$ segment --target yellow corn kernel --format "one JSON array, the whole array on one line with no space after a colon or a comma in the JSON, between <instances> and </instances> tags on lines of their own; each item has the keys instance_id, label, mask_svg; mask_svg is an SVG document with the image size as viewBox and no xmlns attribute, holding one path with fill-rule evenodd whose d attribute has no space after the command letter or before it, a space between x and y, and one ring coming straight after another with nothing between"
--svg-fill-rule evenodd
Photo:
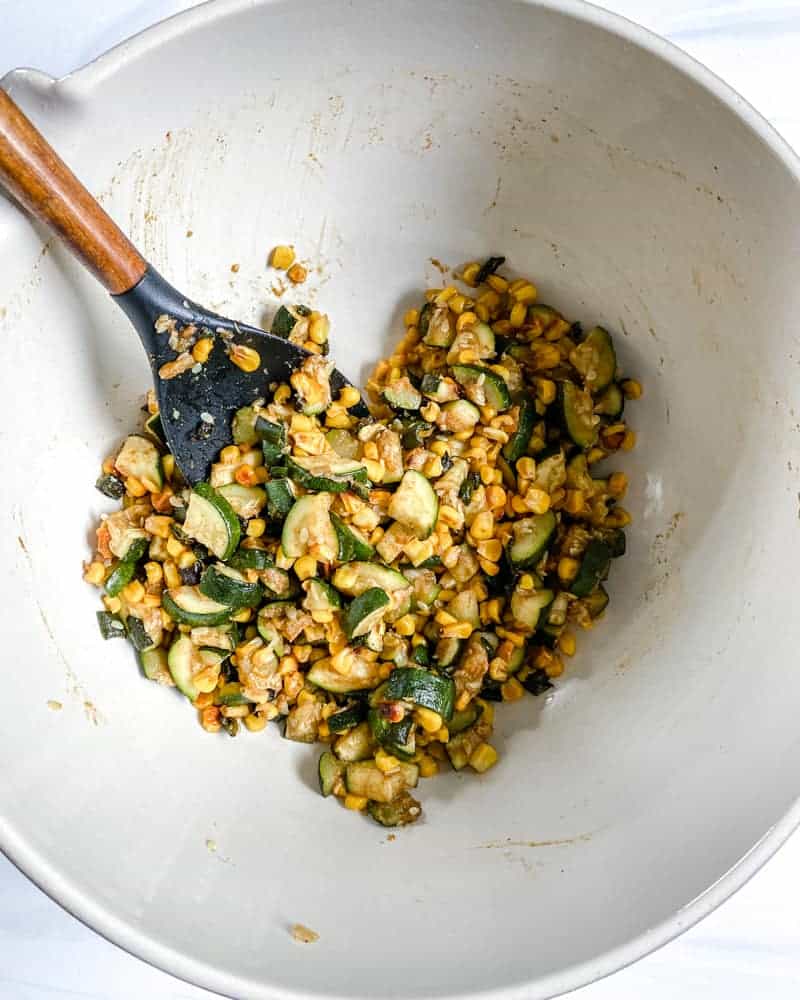
<instances>
[{"instance_id":1,"label":"yellow corn kernel","mask_svg":"<svg viewBox=\"0 0 800 1000\"><path fill-rule=\"evenodd\" d=\"M536 301L538 293L536 287L530 282L523 280L520 285L519 281L513 283L509 289L518 303L530 304Z\"/></svg>"},{"instance_id":2,"label":"yellow corn kernel","mask_svg":"<svg viewBox=\"0 0 800 1000\"><path fill-rule=\"evenodd\" d=\"M172 560L164 562L163 567L165 582L169 589L173 589L181 585L181 579L176 565Z\"/></svg>"},{"instance_id":3,"label":"yellow corn kernel","mask_svg":"<svg viewBox=\"0 0 800 1000\"><path fill-rule=\"evenodd\" d=\"M513 677L503 683L501 687L501 693L504 701L510 702L521 699L525 695L525 690L521 683L514 677Z\"/></svg>"},{"instance_id":4,"label":"yellow corn kernel","mask_svg":"<svg viewBox=\"0 0 800 1000\"><path fill-rule=\"evenodd\" d=\"M196 363L203 364L208 360L214 345L213 339L205 337L198 340L194 345L192 349L192 357Z\"/></svg>"},{"instance_id":5,"label":"yellow corn kernel","mask_svg":"<svg viewBox=\"0 0 800 1000\"><path fill-rule=\"evenodd\" d=\"M432 541L429 539L425 541L415 540L404 545L404 550L413 566L417 567L423 562L430 558L434 553L434 546Z\"/></svg>"},{"instance_id":6,"label":"yellow corn kernel","mask_svg":"<svg viewBox=\"0 0 800 1000\"><path fill-rule=\"evenodd\" d=\"M462 294L458 293L449 299L447 305L451 312L458 316L463 314L467 306L471 304L471 300Z\"/></svg>"},{"instance_id":7,"label":"yellow corn kernel","mask_svg":"<svg viewBox=\"0 0 800 1000\"><path fill-rule=\"evenodd\" d=\"M448 728L446 726L442 726L435 734L432 734L432 739L436 740L442 743L447 743L450 737ZM419 735L428 735L423 733Z\"/></svg>"},{"instance_id":8,"label":"yellow corn kernel","mask_svg":"<svg viewBox=\"0 0 800 1000\"><path fill-rule=\"evenodd\" d=\"M187 569L194 565L196 561L195 555L192 551L187 549L177 557L177 564L179 569Z\"/></svg>"},{"instance_id":9,"label":"yellow corn kernel","mask_svg":"<svg viewBox=\"0 0 800 1000\"><path fill-rule=\"evenodd\" d=\"M266 521L262 518L252 518L248 523L246 533L249 538L260 538L265 533L266 527Z\"/></svg>"},{"instance_id":10,"label":"yellow corn kernel","mask_svg":"<svg viewBox=\"0 0 800 1000\"><path fill-rule=\"evenodd\" d=\"M592 447L587 455L587 463L591 465L605 458L607 453L600 447Z\"/></svg>"},{"instance_id":11,"label":"yellow corn kernel","mask_svg":"<svg viewBox=\"0 0 800 1000\"><path fill-rule=\"evenodd\" d=\"M345 808L355 811L364 811L368 804L368 798L351 794L346 794L343 801Z\"/></svg>"},{"instance_id":12,"label":"yellow corn kernel","mask_svg":"<svg viewBox=\"0 0 800 1000\"><path fill-rule=\"evenodd\" d=\"M449 300L458 294L457 288L451 284L439 292L434 301L437 306L443 306L448 304Z\"/></svg>"},{"instance_id":13,"label":"yellow corn kernel","mask_svg":"<svg viewBox=\"0 0 800 1000\"><path fill-rule=\"evenodd\" d=\"M261 731L266 728L268 722L267 718L261 715L249 714L243 720L245 726L249 731L254 732Z\"/></svg>"},{"instance_id":14,"label":"yellow corn kernel","mask_svg":"<svg viewBox=\"0 0 800 1000\"><path fill-rule=\"evenodd\" d=\"M472 768L479 773L483 773L496 764L498 760L498 754L494 747L487 743L481 743L473 752L469 759L469 763Z\"/></svg>"},{"instance_id":15,"label":"yellow corn kernel","mask_svg":"<svg viewBox=\"0 0 800 1000\"><path fill-rule=\"evenodd\" d=\"M481 608L482 618L486 624L491 623L495 623L499 624L501 620L501 602L499 598L494 598L485 602Z\"/></svg>"},{"instance_id":16,"label":"yellow corn kernel","mask_svg":"<svg viewBox=\"0 0 800 1000\"><path fill-rule=\"evenodd\" d=\"M609 477L607 483L607 490L609 495L619 499L624 496L628 487L628 479L625 473L621 472L614 472Z\"/></svg>"},{"instance_id":17,"label":"yellow corn kernel","mask_svg":"<svg viewBox=\"0 0 800 1000\"><path fill-rule=\"evenodd\" d=\"M568 583L575 579L580 566L579 560L569 557L563 557L558 561L557 572L559 577L562 582Z\"/></svg>"},{"instance_id":18,"label":"yellow corn kernel","mask_svg":"<svg viewBox=\"0 0 800 1000\"><path fill-rule=\"evenodd\" d=\"M220 710L215 706L211 705L202 709L199 713L200 724L205 731L215 733L221 731L220 714Z\"/></svg>"},{"instance_id":19,"label":"yellow corn kernel","mask_svg":"<svg viewBox=\"0 0 800 1000\"><path fill-rule=\"evenodd\" d=\"M282 405L287 402L291 395L291 389L289 385L283 382L275 391L273 398L274 402L279 405Z\"/></svg>"},{"instance_id":20,"label":"yellow corn kernel","mask_svg":"<svg viewBox=\"0 0 800 1000\"><path fill-rule=\"evenodd\" d=\"M158 594L146 594L141 603L145 606L153 608L161 606L161 596Z\"/></svg>"},{"instance_id":21,"label":"yellow corn kernel","mask_svg":"<svg viewBox=\"0 0 800 1000\"><path fill-rule=\"evenodd\" d=\"M494 289L490 288L478 297L477 304L486 306L490 313L499 307L501 302L500 296L498 294Z\"/></svg>"},{"instance_id":22,"label":"yellow corn kernel","mask_svg":"<svg viewBox=\"0 0 800 1000\"><path fill-rule=\"evenodd\" d=\"M243 608L231 615L231 620L242 623L249 621L252 616L252 608Z\"/></svg>"},{"instance_id":23,"label":"yellow corn kernel","mask_svg":"<svg viewBox=\"0 0 800 1000\"><path fill-rule=\"evenodd\" d=\"M585 495L583 491L579 489L570 489L566 491L566 496L563 509L571 514L576 515L584 508L585 500Z\"/></svg>"},{"instance_id":24,"label":"yellow corn kernel","mask_svg":"<svg viewBox=\"0 0 800 1000\"><path fill-rule=\"evenodd\" d=\"M470 622L462 621L455 624L441 627L441 638L469 638L473 630L473 626Z\"/></svg>"},{"instance_id":25,"label":"yellow corn kernel","mask_svg":"<svg viewBox=\"0 0 800 1000\"><path fill-rule=\"evenodd\" d=\"M441 457L435 455L426 461L422 470L425 476L429 478L438 478L443 472Z\"/></svg>"},{"instance_id":26,"label":"yellow corn kernel","mask_svg":"<svg viewBox=\"0 0 800 1000\"><path fill-rule=\"evenodd\" d=\"M106 570L102 562L95 561L86 566L83 577L85 581L95 586L99 586L104 582Z\"/></svg>"},{"instance_id":27,"label":"yellow corn kernel","mask_svg":"<svg viewBox=\"0 0 800 1000\"><path fill-rule=\"evenodd\" d=\"M174 474L175 464L174 456L169 452L162 457L162 466L165 477L169 480L171 480Z\"/></svg>"},{"instance_id":28,"label":"yellow corn kernel","mask_svg":"<svg viewBox=\"0 0 800 1000\"><path fill-rule=\"evenodd\" d=\"M297 559L294 565L294 570L300 581L315 577L317 573L317 563L315 559L308 554Z\"/></svg>"},{"instance_id":29,"label":"yellow corn kernel","mask_svg":"<svg viewBox=\"0 0 800 1000\"><path fill-rule=\"evenodd\" d=\"M280 545L276 551L275 560L276 565L279 569L290 570L294 564L294 559L285 555Z\"/></svg>"},{"instance_id":30,"label":"yellow corn kernel","mask_svg":"<svg viewBox=\"0 0 800 1000\"><path fill-rule=\"evenodd\" d=\"M230 445L222 449L220 453L220 459L223 464L231 465L232 464L238 464L241 459L241 453L237 445Z\"/></svg>"},{"instance_id":31,"label":"yellow corn kernel","mask_svg":"<svg viewBox=\"0 0 800 1000\"><path fill-rule=\"evenodd\" d=\"M403 322L405 327L417 326L419 318L419 313L417 309L411 308L404 313Z\"/></svg>"},{"instance_id":32,"label":"yellow corn kernel","mask_svg":"<svg viewBox=\"0 0 800 1000\"><path fill-rule=\"evenodd\" d=\"M398 770L400 762L397 758L380 749L375 754L375 763L379 770L386 774Z\"/></svg>"},{"instance_id":33,"label":"yellow corn kernel","mask_svg":"<svg viewBox=\"0 0 800 1000\"><path fill-rule=\"evenodd\" d=\"M474 325L478 321L478 317L475 312L469 310L461 312L456 323L456 329L458 333Z\"/></svg>"},{"instance_id":34,"label":"yellow corn kernel","mask_svg":"<svg viewBox=\"0 0 800 1000\"><path fill-rule=\"evenodd\" d=\"M629 428L625 433L622 441L619 447L624 451L631 451L635 447L637 438L636 437L636 433Z\"/></svg>"},{"instance_id":35,"label":"yellow corn kernel","mask_svg":"<svg viewBox=\"0 0 800 1000\"><path fill-rule=\"evenodd\" d=\"M484 303L478 302L474 308L474 310L478 318L482 322L487 323L490 318L490 308Z\"/></svg>"},{"instance_id":36,"label":"yellow corn kernel","mask_svg":"<svg viewBox=\"0 0 800 1000\"><path fill-rule=\"evenodd\" d=\"M268 704L259 707L258 712L268 721L275 719L279 714L279 709L273 704Z\"/></svg>"},{"instance_id":37,"label":"yellow corn kernel","mask_svg":"<svg viewBox=\"0 0 800 1000\"><path fill-rule=\"evenodd\" d=\"M414 635L417 625L416 617L410 613L402 617L394 623L394 630L400 635L406 637L410 637Z\"/></svg>"},{"instance_id":38,"label":"yellow corn kernel","mask_svg":"<svg viewBox=\"0 0 800 1000\"><path fill-rule=\"evenodd\" d=\"M497 576L501 569L498 564L483 558L478 559L480 567L485 574L491 577Z\"/></svg>"},{"instance_id":39,"label":"yellow corn kernel","mask_svg":"<svg viewBox=\"0 0 800 1000\"><path fill-rule=\"evenodd\" d=\"M481 465L479 472L481 480L485 485L491 485L494 481L494 469L488 465Z\"/></svg>"},{"instance_id":40,"label":"yellow corn kernel","mask_svg":"<svg viewBox=\"0 0 800 1000\"><path fill-rule=\"evenodd\" d=\"M385 473L385 467L382 461L378 461L365 457L364 462L369 479L373 482L381 482Z\"/></svg>"},{"instance_id":41,"label":"yellow corn kernel","mask_svg":"<svg viewBox=\"0 0 800 1000\"><path fill-rule=\"evenodd\" d=\"M128 604L137 604L141 602L145 595L145 590L141 582L137 580L133 580L122 589L122 596Z\"/></svg>"},{"instance_id":42,"label":"yellow corn kernel","mask_svg":"<svg viewBox=\"0 0 800 1000\"><path fill-rule=\"evenodd\" d=\"M542 344L536 347L534 354L534 363L536 368L543 369L555 368L561 363L561 354L557 347L551 344Z\"/></svg>"},{"instance_id":43,"label":"yellow corn kernel","mask_svg":"<svg viewBox=\"0 0 800 1000\"><path fill-rule=\"evenodd\" d=\"M295 262L295 252L293 247L289 245L277 245L272 249L269 260L270 265L275 268L281 270L287 270Z\"/></svg>"},{"instance_id":44,"label":"yellow corn kernel","mask_svg":"<svg viewBox=\"0 0 800 1000\"><path fill-rule=\"evenodd\" d=\"M420 756L418 763L419 773L420 777L427 778L435 776L439 771L439 766L436 760L429 754L427 753Z\"/></svg>"},{"instance_id":45,"label":"yellow corn kernel","mask_svg":"<svg viewBox=\"0 0 800 1000\"><path fill-rule=\"evenodd\" d=\"M626 526L631 523L632 518L629 512L620 506L616 506L606 517L604 522L605 526L610 527L621 528Z\"/></svg>"},{"instance_id":46,"label":"yellow corn kernel","mask_svg":"<svg viewBox=\"0 0 800 1000\"><path fill-rule=\"evenodd\" d=\"M251 373L257 371L261 365L261 357L257 351L245 345L239 344L231 344L228 349L228 356L231 362L246 373Z\"/></svg>"},{"instance_id":47,"label":"yellow corn kernel","mask_svg":"<svg viewBox=\"0 0 800 1000\"><path fill-rule=\"evenodd\" d=\"M486 540L492 538L495 526L494 517L490 511L483 511L475 517L469 530L472 537L476 540Z\"/></svg>"},{"instance_id":48,"label":"yellow corn kernel","mask_svg":"<svg viewBox=\"0 0 800 1000\"><path fill-rule=\"evenodd\" d=\"M549 510L552 504L552 500L549 494L545 491L536 487L532 487L526 492L524 500L525 505L528 510L536 514L544 514Z\"/></svg>"},{"instance_id":49,"label":"yellow corn kernel","mask_svg":"<svg viewBox=\"0 0 800 1000\"><path fill-rule=\"evenodd\" d=\"M480 557L495 563L500 560L502 553L502 546L499 540L494 539L478 542L476 549Z\"/></svg>"},{"instance_id":50,"label":"yellow corn kernel","mask_svg":"<svg viewBox=\"0 0 800 1000\"><path fill-rule=\"evenodd\" d=\"M536 398L547 406L555 400L556 394L556 384L553 380L545 378L535 378L536 394Z\"/></svg>"},{"instance_id":51,"label":"yellow corn kernel","mask_svg":"<svg viewBox=\"0 0 800 1000\"><path fill-rule=\"evenodd\" d=\"M556 678L562 675L564 671L563 661L559 657L554 655L549 664L544 668L549 678Z\"/></svg>"},{"instance_id":52,"label":"yellow corn kernel","mask_svg":"<svg viewBox=\"0 0 800 1000\"><path fill-rule=\"evenodd\" d=\"M486 501L489 507L493 510L501 508L505 506L507 497L506 492L501 486L493 485L486 490Z\"/></svg>"},{"instance_id":53,"label":"yellow corn kernel","mask_svg":"<svg viewBox=\"0 0 800 1000\"><path fill-rule=\"evenodd\" d=\"M120 612L121 608L121 600L117 597L110 597L106 594L102 599L106 610L112 614L116 614Z\"/></svg>"},{"instance_id":54,"label":"yellow corn kernel","mask_svg":"<svg viewBox=\"0 0 800 1000\"><path fill-rule=\"evenodd\" d=\"M516 470L519 478L526 479L533 479L536 474L536 464L534 460L528 456L524 456L516 462Z\"/></svg>"},{"instance_id":55,"label":"yellow corn kernel","mask_svg":"<svg viewBox=\"0 0 800 1000\"><path fill-rule=\"evenodd\" d=\"M576 651L576 641L575 637L571 632L566 631L561 634L558 640L558 647L561 652L570 657L574 655Z\"/></svg>"},{"instance_id":56,"label":"yellow corn kernel","mask_svg":"<svg viewBox=\"0 0 800 1000\"><path fill-rule=\"evenodd\" d=\"M486 282L495 292L502 293L508 289L509 283L506 279L501 276L496 274L491 274L486 280Z\"/></svg>"},{"instance_id":57,"label":"yellow corn kernel","mask_svg":"<svg viewBox=\"0 0 800 1000\"><path fill-rule=\"evenodd\" d=\"M361 396L358 390L354 387L350 386L346 386L339 392L339 401L344 408L348 409L358 404L361 400Z\"/></svg>"},{"instance_id":58,"label":"yellow corn kernel","mask_svg":"<svg viewBox=\"0 0 800 1000\"><path fill-rule=\"evenodd\" d=\"M643 393L642 385L636 380L629 379L622 382L622 389L626 399L635 400L640 399Z\"/></svg>"},{"instance_id":59,"label":"yellow corn kernel","mask_svg":"<svg viewBox=\"0 0 800 1000\"><path fill-rule=\"evenodd\" d=\"M163 582L164 575L162 567L159 562L149 561L143 565L149 587L154 588L160 587Z\"/></svg>"},{"instance_id":60,"label":"yellow corn kernel","mask_svg":"<svg viewBox=\"0 0 800 1000\"><path fill-rule=\"evenodd\" d=\"M497 628L496 633L501 639L505 639L513 645L519 647L523 646L526 640L525 637L520 634L504 628Z\"/></svg>"},{"instance_id":61,"label":"yellow corn kernel","mask_svg":"<svg viewBox=\"0 0 800 1000\"><path fill-rule=\"evenodd\" d=\"M447 612L443 609L440 609L435 616L435 621L442 626L447 626L457 624L458 620L452 615ZM440 594L440 600L441 598L441 592Z\"/></svg>"},{"instance_id":62,"label":"yellow corn kernel","mask_svg":"<svg viewBox=\"0 0 800 1000\"><path fill-rule=\"evenodd\" d=\"M534 581L531 575L526 573L521 576L519 580L519 588L524 591L530 591L534 589Z\"/></svg>"},{"instance_id":63,"label":"yellow corn kernel","mask_svg":"<svg viewBox=\"0 0 800 1000\"><path fill-rule=\"evenodd\" d=\"M432 734L437 732L441 729L443 722L441 715L435 711L422 707L416 709L415 716L417 720L425 731Z\"/></svg>"},{"instance_id":64,"label":"yellow corn kernel","mask_svg":"<svg viewBox=\"0 0 800 1000\"><path fill-rule=\"evenodd\" d=\"M527 308L525 304L517 301L513 306L509 315L509 323L512 328L519 328L524 325L527 314Z\"/></svg>"},{"instance_id":65,"label":"yellow corn kernel","mask_svg":"<svg viewBox=\"0 0 800 1000\"><path fill-rule=\"evenodd\" d=\"M172 558L177 560L186 550L186 547L178 539L173 536L170 536L167 541L166 546L167 552Z\"/></svg>"},{"instance_id":66,"label":"yellow corn kernel","mask_svg":"<svg viewBox=\"0 0 800 1000\"><path fill-rule=\"evenodd\" d=\"M370 459L377 461L379 458L379 454L377 448L377 444L373 441L369 441L364 444L363 453L364 457Z\"/></svg>"},{"instance_id":67,"label":"yellow corn kernel","mask_svg":"<svg viewBox=\"0 0 800 1000\"><path fill-rule=\"evenodd\" d=\"M145 496L147 489L140 480L133 476L128 476L125 482L126 491L130 497L139 498Z\"/></svg>"},{"instance_id":68,"label":"yellow corn kernel","mask_svg":"<svg viewBox=\"0 0 800 1000\"><path fill-rule=\"evenodd\" d=\"M461 280L470 287L476 287L476 281L481 265L477 262L470 262L463 267L461 274Z\"/></svg>"},{"instance_id":69,"label":"yellow corn kernel","mask_svg":"<svg viewBox=\"0 0 800 1000\"><path fill-rule=\"evenodd\" d=\"M201 692L195 699L193 703L198 710L206 708L213 704L214 696L212 692Z\"/></svg>"}]
</instances>

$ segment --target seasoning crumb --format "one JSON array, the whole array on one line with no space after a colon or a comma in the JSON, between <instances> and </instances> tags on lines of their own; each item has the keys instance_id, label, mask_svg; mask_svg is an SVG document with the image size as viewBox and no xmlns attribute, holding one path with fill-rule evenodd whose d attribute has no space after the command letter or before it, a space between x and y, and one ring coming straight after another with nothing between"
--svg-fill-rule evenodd
<instances>
[{"instance_id":1,"label":"seasoning crumb","mask_svg":"<svg viewBox=\"0 0 800 1000\"><path fill-rule=\"evenodd\" d=\"M301 284L305 282L308 275L308 271L302 264L296 263L287 270L287 276L293 284Z\"/></svg>"},{"instance_id":2,"label":"seasoning crumb","mask_svg":"<svg viewBox=\"0 0 800 1000\"><path fill-rule=\"evenodd\" d=\"M189 238L193 236L193 230L190 229L186 231L186 237Z\"/></svg>"},{"instance_id":3,"label":"seasoning crumb","mask_svg":"<svg viewBox=\"0 0 800 1000\"><path fill-rule=\"evenodd\" d=\"M60 701L54 700L47 700L47 706L50 710L55 712L63 710L63 705Z\"/></svg>"},{"instance_id":4,"label":"seasoning crumb","mask_svg":"<svg viewBox=\"0 0 800 1000\"><path fill-rule=\"evenodd\" d=\"M291 931L293 938L298 941L305 943L315 943L319 938L319 934L304 925L298 923L293 925Z\"/></svg>"},{"instance_id":5,"label":"seasoning crumb","mask_svg":"<svg viewBox=\"0 0 800 1000\"><path fill-rule=\"evenodd\" d=\"M396 835L394 834L389 834L387 837L387 842L392 842L396 840Z\"/></svg>"},{"instance_id":6,"label":"seasoning crumb","mask_svg":"<svg viewBox=\"0 0 800 1000\"><path fill-rule=\"evenodd\" d=\"M207 848L211 853L215 853L217 850L217 846L216 842L212 839L206 839L205 843Z\"/></svg>"},{"instance_id":7,"label":"seasoning crumb","mask_svg":"<svg viewBox=\"0 0 800 1000\"><path fill-rule=\"evenodd\" d=\"M240 265L237 263L233 263L230 268L231 272L235 273L239 273Z\"/></svg>"}]
</instances>

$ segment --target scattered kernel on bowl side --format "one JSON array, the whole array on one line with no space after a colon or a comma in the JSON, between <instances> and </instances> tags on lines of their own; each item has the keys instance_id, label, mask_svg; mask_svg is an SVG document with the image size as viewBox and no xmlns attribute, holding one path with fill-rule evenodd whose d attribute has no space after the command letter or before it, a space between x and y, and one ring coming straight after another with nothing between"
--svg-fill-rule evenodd
<instances>
[{"instance_id":1,"label":"scattered kernel on bowl side","mask_svg":"<svg viewBox=\"0 0 800 1000\"><path fill-rule=\"evenodd\" d=\"M361 398L354 388L330 391L329 317L301 305L279 307L271 331L304 347L310 355L286 383L266 388L264 398L238 411L208 482L188 487L158 434L158 407L149 393L145 426L104 461L97 488L120 506L97 526L96 554L84 566L84 580L105 590L97 620L103 639L126 638L133 644L145 677L183 692L207 733L258 732L282 720L286 739L326 745L319 759L320 791L389 828L415 822L423 811L412 790L447 767L484 773L499 762L492 740L495 705L545 693L576 651L576 634L594 627L610 600L604 586L612 561L625 553L627 476L620 470L597 471L597 463L636 444L624 417L625 403L642 397L642 385L619 371L612 338L604 328L584 329L538 299L534 282L501 276L502 257L464 265L458 283L431 290L404 317L405 334L390 357L378 363L366 387L372 415L361 420L351 412ZM213 344L161 317L158 323L193 364L205 359ZM273 249L269 262L285 270L296 266L293 247ZM228 345L231 362L246 367L253 361Z\"/></svg>"}]
</instances>

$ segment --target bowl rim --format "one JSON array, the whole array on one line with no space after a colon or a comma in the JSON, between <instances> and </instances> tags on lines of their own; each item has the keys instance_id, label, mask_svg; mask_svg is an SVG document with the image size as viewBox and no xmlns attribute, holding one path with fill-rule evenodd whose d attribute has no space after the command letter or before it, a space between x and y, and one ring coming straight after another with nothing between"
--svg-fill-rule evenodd
<instances>
[{"instance_id":1,"label":"bowl rim","mask_svg":"<svg viewBox=\"0 0 800 1000\"><path fill-rule=\"evenodd\" d=\"M219 994L278 1000L319 1000L320 994L282 988L277 989L223 971L159 942L86 894L0 817L0 849L19 871L62 908L112 944L155 967L189 983ZM524 981L490 990L449 995L452 1000L547 1000L605 978L659 949L706 917L750 880L800 825L800 795L786 813L718 880L671 916L622 945L534 981ZM519 3L552 11L601 29L645 51L690 78L734 113L800 183L800 157L774 127L731 86L678 46L625 17L581 0L514 0ZM288 0L209 0L158 22L123 41L85 65L58 79L31 69L14 69L0 80L0 86L13 85L14 80L36 80L38 89L44 86L69 93L72 98L87 94L126 65L174 38L246 9L281 3ZM347 996L325 995L325 1000L351 1000Z\"/></svg>"}]
</instances>

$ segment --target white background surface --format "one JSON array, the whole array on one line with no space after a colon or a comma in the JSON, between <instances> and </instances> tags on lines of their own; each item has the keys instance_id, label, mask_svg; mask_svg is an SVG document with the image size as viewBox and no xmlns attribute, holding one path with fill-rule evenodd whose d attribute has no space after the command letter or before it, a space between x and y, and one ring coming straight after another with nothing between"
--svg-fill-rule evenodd
<instances>
[{"instance_id":1,"label":"white background surface","mask_svg":"<svg viewBox=\"0 0 800 1000\"><path fill-rule=\"evenodd\" d=\"M796 835L744 889L701 924L655 954L604 981L570 995L576 1000L794 1000L800 995L800 833ZM117 949L78 923L27 881L0 854L0 999L8 1000L64 1000L68 998L107 998L173 1000L212 996L157 971ZM719 74L757 107L796 148L800 147L800 0L713 3L700 0L614 0L604 5L671 39ZM58 76L78 67L123 38L171 14L196 5L188 0L0 0L0 76L15 66L31 66Z\"/></svg>"}]
</instances>

